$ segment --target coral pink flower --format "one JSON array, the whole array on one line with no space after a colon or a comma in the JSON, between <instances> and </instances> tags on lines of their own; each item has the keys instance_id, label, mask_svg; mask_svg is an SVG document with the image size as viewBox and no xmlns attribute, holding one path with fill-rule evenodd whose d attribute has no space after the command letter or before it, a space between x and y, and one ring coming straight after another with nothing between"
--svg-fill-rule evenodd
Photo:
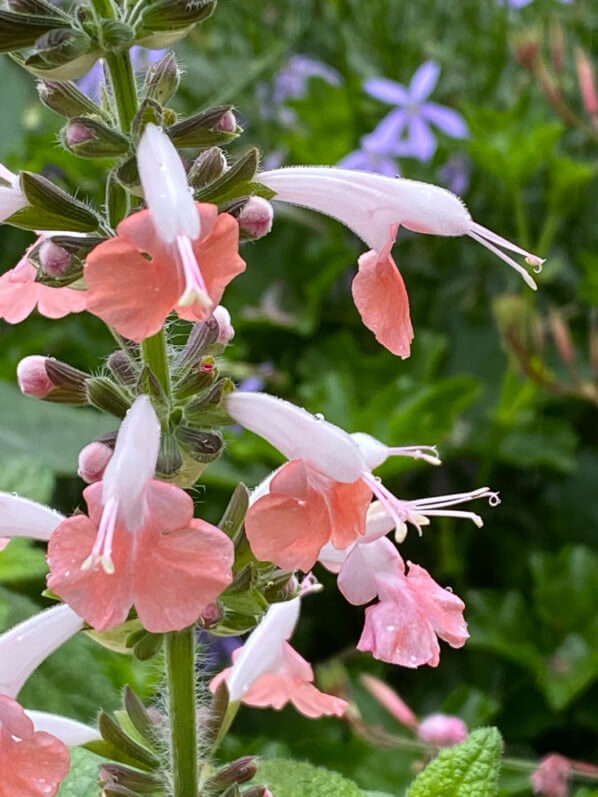
<instances>
[{"instance_id":1,"label":"coral pink flower","mask_svg":"<svg viewBox=\"0 0 598 797\"><path fill-rule=\"evenodd\" d=\"M239 229L237 221L228 214L219 214L216 205L194 203L182 162L169 137L153 124L147 124L138 149L138 165L148 209L132 215L118 226L117 236L97 246L86 259L85 276L88 287L88 309L130 339L139 341L158 332L170 312L175 309L182 318L194 321L206 320L220 301L228 283L245 270L245 263L238 253Z\"/></svg>"},{"instance_id":2,"label":"coral pink flower","mask_svg":"<svg viewBox=\"0 0 598 797\"><path fill-rule=\"evenodd\" d=\"M537 770L532 774L531 779L532 784L535 794L543 795L543 797L568 797L569 792L568 785L569 779L572 773L572 769L571 762L563 756L558 754L551 754L544 758L541 762Z\"/></svg>"},{"instance_id":3,"label":"coral pink flower","mask_svg":"<svg viewBox=\"0 0 598 797\"><path fill-rule=\"evenodd\" d=\"M61 783L69 772L70 766L70 754L64 743L55 737L45 732L35 731L33 722L16 701L5 695L0 695L0 787L3 797L52 797L57 794Z\"/></svg>"},{"instance_id":4,"label":"coral pink flower","mask_svg":"<svg viewBox=\"0 0 598 797\"><path fill-rule=\"evenodd\" d=\"M473 492L412 501L398 500L371 471L391 456L409 456L439 465L436 449L430 446L412 447L388 447L368 435L362 434L350 435L332 424L286 401L261 393L235 391L226 398L226 409L237 422L266 439L290 460L253 493L251 506L246 518L246 532L255 555L264 561L271 561L283 568L309 570L316 561L323 546L331 541L336 549L347 548L365 533L366 514L373 494L377 496L392 523L378 535L386 534L395 525L398 540L405 537L408 521L420 529L435 515L466 517L481 525L481 517L472 513L453 510L453 505L479 497L488 497L493 503L499 499L486 488Z\"/></svg>"},{"instance_id":5,"label":"coral pink flower","mask_svg":"<svg viewBox=\"0 0 598 797\"><path fill-rule=\"evenodd\" d=\"M8 544L9 544L10 540L9 538L0 538L0 552L4 550Z\"/></svg>"},{"instance_id":6,"label":"coral pink flower","mask_svg":"<svg viewBox=\"0 0 598 797\"><path fill-rule=\"evenodd\" d=\"M446 189L427 183L346 169L307 166L282 168L261 173L258 180L276 193L275 199L288 202L327 214L353 230L371 249L359 259L359 271L353 282L353 297L365 325L373 331L378 341L392 352L404 358L409 356L413 332L410 319L407 291L390 253L400 226L415 232L452 237L467 235L485 246L519 272L530 287L536 288L534 280L522 266L501 250L506 249L522 255L528 264L539 270L544 261L473 221L463 202Z\"/></svg>"},{"instance_id":7,"label":"coral pink flower","mask_svg":"<svg viewBox=\"0 0 598 797\"><path fill-rule=\"evenodd\" d=\"M301 599L297 597L290 601L273 605L256 629L249 637L244 646L233 652L233 666L225 670L213 679L210 688L214 692L222 681L226 679L231 703L239 700L254 707L271 707L279 710L289 702L306 717L315 718L325 715L343 716L348 706L347 701L321 692L313 685L314 675L310 664L297 653L287 641L293 633L299 614Z\"/></svg>"},{"instance_id":8,"label":"coral pink flower","mask_svg":"<svg viewBox=\"0 0 598 797\"><path fill-rule=\"evenodd\" d=\"M48 549L49 576L48 585L96 630L105 630L124 622L133 604L144 627L153 632L179 630L193 623L232 581L233 544L224 533L204 521L193 518L193 501L181 488L153 479L160 441L160 425L148 397L142 395L135 402L120 428L113 456L106 468L103 479L84 490L90 516L80 514L63 521L51 536Z\"/></svg>"},{"instance_id":9,"label":"coral pink flower","mask_svg":"<svg viewBox=\"0 0 598 797\"><path fill-rule=\"evenodd\" d=\"M464 604L457 596L437 584L422 567L409 563L408 573L396 548L388 538L378 535L388 529L389 520L380 504L375 502L368 511L367 534L348 549L339 551L329 544L321 552L320 561L328 569L338 574L337 584L344 597L355 606L369 603L377 597L379 602L367 608L364 630L358 644L358 650L370 650L377 659L407 667L418 667L424 664L438 666L440 653L437 637L447 642L453 647L461 647L469 637L463 616Z\"/></svg>"},{"instance_id":10,"label":"coral pink flower","mask_svg":"<svg viewBox=\"0 0 598 797\"><path fill-rule=\"evenodd\" d=\"M32 247L30 247L18 263L16 267L4 273L0 278L0 317L12 324L19 323L31 314L36 307L41 315L53 319L61 318L70 313L78 313L86 309L86 292L69 288L55 288L44 285L35 281L36 270L27 257Z\"/></svg>"}]
</instances>

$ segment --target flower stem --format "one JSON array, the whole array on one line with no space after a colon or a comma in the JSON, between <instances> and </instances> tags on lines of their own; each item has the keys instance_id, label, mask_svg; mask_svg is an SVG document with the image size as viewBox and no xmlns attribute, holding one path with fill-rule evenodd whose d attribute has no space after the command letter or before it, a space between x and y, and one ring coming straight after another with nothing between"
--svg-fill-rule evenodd
<instances>
[{"instance_id":1,"label":"flower stem","mask_svg":"<svg viewBox=\"0 0 598 797\"><path fill-rule=\"evenodd\" d=\"M143 340L142 347L143 359L158 379L169 397L171 393L171 384L169 367L167 349L166 334L163 327L159 332L152 336Z\"/></svg>"},{"instance_id":2,"label":"flower stem","mask_svg":"<svg viewBox=\"0 0 598 797\"><path fill-rule=\"evenodd\" d=\"M173 797L196 797L198 790L197 757L197 740L195 686L194 627L192 626L182 631L169 633L166 637L166 664L167 668L173 778Z\"/></svg>"},{"instance_id":3,"label":"flower stem","mask_svg":"<svg viewBox=\"0 0 598 797\"><path fill-rule=\"evenodd\" d=\"M126 133L130 131L131 125L138 109L138 100L134 74L128 49L117 52L107 52L104 57L108 70L112 92L116 105L121 130Z\"/></svg>"}]
</instances>

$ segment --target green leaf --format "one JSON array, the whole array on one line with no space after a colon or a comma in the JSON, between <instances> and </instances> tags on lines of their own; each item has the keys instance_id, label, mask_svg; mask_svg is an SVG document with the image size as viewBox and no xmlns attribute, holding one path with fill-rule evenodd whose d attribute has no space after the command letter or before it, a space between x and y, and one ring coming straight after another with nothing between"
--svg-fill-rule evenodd
<instances>
[{"instance_id":1,"label":"green leaf","mask_svg":"<svg viewBox=\"0 0 598 797\"><path fill-rule=\"evenodd\" d=\"M0 460L0 490L6 492L16 492L21 496L42 503L48 503L51 499L55 483L54 475L52 469L47 465L35 458L26 456L19 456Z\"/></svg>"},{"instance_id":2,"label":"green leaf","mask_svg":"<svg viewBox=\"0 0 598 797\"><path fill-rule=\"evenodd\" d=\"M595 680L598 675L598 651L578 634L568 634L551 656L546 659L544 669L539 673L538 680L540 685L552 707L557 711L562 710L586 687Z\"/></svg>"},{"instance_id":3,"label":"green leaf","mask_svg":"<svg viewBox=\"0 0 598 797\"><path fill-rule=\"evenodd\" d=\"M100 792L98 780L98 768L104 759L82 748L71 748L71 768L58 793L58 797L97 797Z\"/></svg>"},{"instance_id":4,"label":"green leaf","mask_svg":"<svg viewBox=\"0 0 598 797\"><path fill-rule=\"evenodd\" d=\"M465 742L455 747L442 750L438 755L415 780L407 793L407 797L494 797L497 793L497 783L503 746L502 739L496 728L483 728L471 733Z\"/></svg>"},{"instance_id":5,"label":"green leaf","mask_svg":"<svg viewBox=\"0 0 598 797\"><path fill-rule=\"evenodd\" d=\"M5 457L26 456L37 460L53 470L57 475L73 475L76 471L78 455L81 449L96 437L115 428L115 421L90 409L49 404L23 396L15 385L0 382L0 404L2 411L0 418L0 447Z\"/></svg>"},{"instance_id":6,"label":"green leaf","mask_svg":"<svg viewBox=\"0 0 598 797\"><path fill-rule=\"evenodd\" d=\"M356 784L344 778L337 773L305 763L276 759L261 762L255 780L256 784L262 784L268 786L272 792L280 797L336 797L364 797L364 792L360 790Z\"/></svg>"}]
</instances>

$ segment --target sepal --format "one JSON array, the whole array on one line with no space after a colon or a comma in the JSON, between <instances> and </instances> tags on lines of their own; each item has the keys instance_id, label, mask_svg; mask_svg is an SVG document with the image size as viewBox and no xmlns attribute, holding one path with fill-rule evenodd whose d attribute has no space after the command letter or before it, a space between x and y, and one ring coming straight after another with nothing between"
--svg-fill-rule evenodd
<instances>
[{"instance_id":1,"label":"sepal","mask_svg":"<svg viewBox=\"0 0 598 797\"><path fill-rule=\"evenodd\" d=\"M245 519L249 506L250 493L248 489L243 483L239 483L232 494L226 509L218 524L219 528L235 543L242 531Z\"/></svg>"},{"instance_id":2,"label":"sepal","mask_svg":"<svg viewBox=\"0 0 598 797\"><path fill-rule=\"evenodd\" d=\"M80 90L73 81L54 81L41 79L38 84L38 91L40 99L45 106L57 113L68 118L93 115L106 118L105 112Z\"/></svg>"},{"instance_id":3,"label":"sepal","mask_svg":"<svg viewBox=\"0 0 598 797\"><path fill-rule=\"evenodd\" d=\"M217 147L213 147L201 153L192 165L188 173L188 183L195 189L201 189L211 184L225 173L228 167L227 159L223 151Z\"/></svg>"},{"instance_id":4,"label":"sepal","mask_svg":"<svg viewBox=\"0 0 598 797\"><path fill-rule=\"evenodd\" d=\"M150 771L158 770L160 765L159 758L145 745L140 743L126 732L117 721L102 711L99 716L98 723L99 729L103 739L119 752L121 759L133 764L143 770Z\"/></svg>"},{"instance_id":5,"label":"sepal","mask_svg":"<svg viewBox=\"0 0 598 797\"><path fill-rule=\"evenodd\" d=\"M136 140L140 140L147 124L152 123L159 127L163 127L163 113L160 104L155 100L147 97L142 103L133 121L131 130L133 135Z\"/></svg>"},{"instance_id":6,"label":"sepal","mask_svg":"<svg viewBox=\"0 0 598 797\"><path fill-rule=\"evenodd\" d=\"M8 224L33 230L59 230L64 229L74 232L92 232L98 229L100 223L98 217L83 203L71 196L44 177L30 172L25 171L20 173L20 187L30 205L18 211L6 220Z\"/></svg>"},{"instance_id":7,"label":"sepal","mask_svg":"<svg viewBox=\"0 0 598 797\"><path fill-rule=\"evenodd\" d=\"M86 385L87 391L88 402L99 409L110 413L120 418L124 418L131 405L131 401L124 392L107 377L97 376L88 380Z\"/></svg>"},{"instance_id":8,"label":"sepal","mask_svg":"<svg viewBox=\"0 0 598 797\"><path fill-rule=\"evenodd\" d=\"M83 31L65 28L62 20L62 28L51 30L38 38L35 44L35 52L26 59L23 65L29 71L39 76L60 80L73 80L83 77L91 68L100 55L93 40Z\"/></svg>"},{"instance_id":9,"label":"sepal","mask_svg":"<svg viewBox=\"0 0 598 797\"><path fill-rule=\"evenodd\" d=\"M185 30L191 26L204 21L214 12L218 0L156 0L153 3L149 3L141 19L141 25L142 31L174 31Z\"/></svg>"},{"instance_id":10,"label":"sepal","mask_svg":"<svg viewBox=\"0 0 598 797\"><path fill-rule=\"evenodd\" d=\"M160 442L160 450L156 466L156 474L160 477L169 480L173 479L181 470L183 466L183 457L174 434L170 432L166 432L162 434Z\"/></svg>"},{"instance_id":11,"label":"sepal","mask_svg":"<svg viewBox=\"0 0 598 797\"><path fill-rule=\"evenodd\" d=\"M234 385L230 379L222 378L187 406L185 410L185 416L190 425L194 426L205 427L234 424L233 420L222 406L223 398L234 390Z\"/></svg>"},{"instance_id":12,"label":"sepal","mask_svg":"<svg viewBox=\"0 0 598 797\"><path fill-rule=\"evenodd\" d=\"M52 16L44 16L36 14L26 14L0 9L0 52L8 52L25 48L34 45L38 39L54 29L64 28L65 20L58 15Z\"/></svg>"},{"instance_id":13,"label":"sepal","mask_svg":"<svg viewBox=\"0 0 598 797\"><path fill-rule=\"evenodd\" d=\"M221 435L217 433L184 427L179 427L176 431L176 438L192 459L203 464L207 464L212 462L219 458L222 453L224 445Z\"/></svg>"}]
</instances>

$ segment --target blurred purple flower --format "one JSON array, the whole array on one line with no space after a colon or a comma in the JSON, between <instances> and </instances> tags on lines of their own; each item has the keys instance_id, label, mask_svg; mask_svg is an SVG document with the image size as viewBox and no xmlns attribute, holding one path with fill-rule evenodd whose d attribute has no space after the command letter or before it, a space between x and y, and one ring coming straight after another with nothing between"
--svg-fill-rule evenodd
<instances>
[{"instance_id":1,"label":"blurred purple flower","mask_svg":"<svg viewBox=\"0 0 598 797\"><path fill-rule=\"evenodd\" d=\"M391 113L370 133L360 138L360 149L350 153L337 164L344 168L372 172L391 177L396 177L400 171L395 158L399 156L409 156L413 153L410 144L404 141L397 141Z\"/></svg>"},{"instance_id":2,"label":"blurred purple flower","mask_svg":"<svg viewBox=\"0 0 598 797\"><path fill-rule=\"evenodd\" d=\"M243 644L242 640L236 636L229 637L225 636L223 637L212 634L208 631L203 629L198 631L197 636L198 643L203 646L200 668L201 672L211 672L212 670L219 669L224 665L230 664L232 657L232 653Z\"/></svg>"},{"instance_id":3,"label":"blurred purple flower","mask_svg":"<svg viewBox=\"0 0 598 797\"><path fill-rule=\"evenodd\" d=\"M79 88L96 102L101 102L101 86L104 79L104 71L102 58L94 64L90 71L82 78L78 82ZM150 65L160 60L167 51L165 50L152 50L138 46L134 46L131 50L131 56L134 72L142 72L148 69Z\"/></svg>"},{"instance_id":4,"label":"blurred purple flower","mask_svg":"<svg viewBox=\"0 0 598 797\"><path fill-rule=\"evenodd\" d=\"M342 78L339 72L325 63L306 55L298 54L291 57L284 68L279 72L275 80L272 96L272 101L276 104L282 104L288 99L299 99L305 97L307 92L309 79L313 77L319 77L331 85L341 85Z\"/></svg>"},{"instance_id":5,"label":"blurred purple flower","mask_svg":"<svg viewBox=\"0 0 598 797\"><path fill-rule=\"evenodd\" d=\"M414 74L408 87L386 78L373 78L366 81L365 90L370 96L397 107L381 122L388 145L388 154L407 154L427 162L433 157L437 147L436 138L431 128L431 124L453 138L466 138L469 133L466 123L462 116L455 110L426 100L434 90L440 75L440 65L433 61L427 61L420 66ZM408 133L407 140L401 138L406 129ZM403 148L408 143L408 153Z\"/></svg>"},{"instance_id":6,"label":"blurred purple flower","mask_svg":"<svg viewBox=\"0 0 598 797\"><path fill-rule=\"evenodd\" d=\"M468 159L462 154L455 154L441 167L438 173L441 180L447 187L451 191L459 196L463 196L468 190L470 183L470 164Z\"/></svg>"},{"instance_id":7,"label":"blurred purple flower","mask_svg":"<svg viewBox=\"0 0 598 797\"><path fill-rule=\"evenodd\" d=\"M509 7L517 9L522 8L530 4L534 0L506 0L506 3ZM570 4L574 2L574 0L559 0L563 3ZM499 0L503 5L505 4L504 0Z\"/></svg>"},{"instance_id":8,"label":"blurred purple flower","mask_svg":"<svg viewBox=\"0 0 598 797\"><path fill-rule=\"evenodd\" d=\"M376 173L390 177L394 177L398 175L399 171L398 165L392 156L370 151L363 147L363 148L352 152L339 161L337 165L342 168Z\"/></svg>"}]
</instances>

